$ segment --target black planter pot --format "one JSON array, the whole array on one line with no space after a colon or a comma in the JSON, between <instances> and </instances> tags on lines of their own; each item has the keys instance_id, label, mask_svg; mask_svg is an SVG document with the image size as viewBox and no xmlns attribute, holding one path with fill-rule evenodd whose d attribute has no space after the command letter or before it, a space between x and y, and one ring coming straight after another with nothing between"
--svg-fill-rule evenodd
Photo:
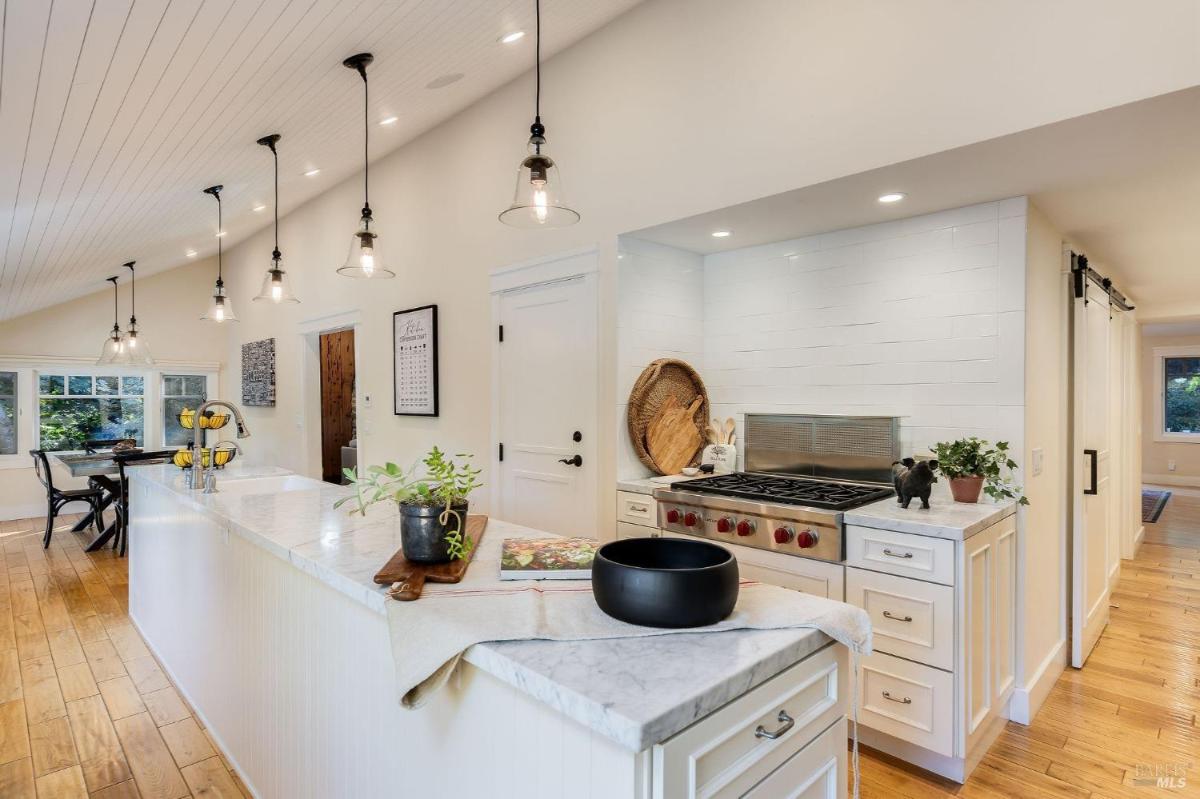
<instances>
[{"instance_id":1,"label":"black planter pot","mask_svg":"<svg viewBox=\"0 0 1200 799\"><path fill-rule=\"evenodd\" d=\"M402 548L406 559L413 562L428 563L443 563L451 560L446 541L446 533L459 529L465 524L468 508L468 503L452 506L455 513L451 513L444 524L440 521L445 505L428 506L405 504L400 504Z\"/></svg>"},{"instance_id":2,"label":"black planter pot","mask_svg":"<svg viewBox=\"0 0 1200 799\"><path fill-rule=\"evenodd\" d=\"M732 612L738 596L739 574L736 560L730 552L722 547L702 541L655 537L624 539L606 544L597 551L592 568L592 588L597 605L610 616L637 625L666 628L684 628L710 625L722 620Z\"/></svg>"}]
</instances>

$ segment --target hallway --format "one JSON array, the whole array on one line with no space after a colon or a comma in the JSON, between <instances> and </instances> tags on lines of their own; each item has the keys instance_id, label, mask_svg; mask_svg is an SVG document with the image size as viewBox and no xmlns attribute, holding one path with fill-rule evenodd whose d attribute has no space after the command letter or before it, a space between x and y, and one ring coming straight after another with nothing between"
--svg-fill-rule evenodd
<instances>
[{"instance_id":1,"label":"hallway","mask_svg":"<svg viewBox=\"0 0 1200 799\"><path fill-rule=\"evenodd\" d=\"M1145 541L1134 560L1122 563L1121 578L1112 595L1111 619L1084 670L1067 669L1030 727L1010 723L965 786L927 775L918 775L870 752L862 757L863 797L874 799L938 797L1132 799L1163 796L1200 797L1200 727L1196 726L1200 703L1200 491L1172 488L1173 494L1157 524L1146 524ZM1170 790L1138 785L1139 769L1170 769L1178 765L1186 769L1187 786Z\"/></svg>"}]
</instances>

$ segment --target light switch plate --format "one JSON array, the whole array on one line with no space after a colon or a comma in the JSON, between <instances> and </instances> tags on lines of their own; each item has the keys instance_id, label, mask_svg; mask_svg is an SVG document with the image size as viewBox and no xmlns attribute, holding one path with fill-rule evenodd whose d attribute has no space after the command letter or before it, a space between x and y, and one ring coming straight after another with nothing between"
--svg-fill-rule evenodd
<instances>
[{"instance_id":1,"label":"light switch plate","mask_svg":"<svg viewBox=\"0 0 1200 799\"><path fill-rule=\"evenodd\" d=\"M1176 470L1176 460L1168 460L1168 471L1172 472Z\"/></svg>"},{"instance_id":2,"label":"light switch plate","mask_svg":"<svg viewBox=\"0 0 1200 799\"><path fill-rule=\"evenodd\" d=\"M1044 464L1044 450L1041 448L1034 448L1031 453L1032 469L1032 474L1034 477L1042 475Z\"/></svg>"}]
</instances>

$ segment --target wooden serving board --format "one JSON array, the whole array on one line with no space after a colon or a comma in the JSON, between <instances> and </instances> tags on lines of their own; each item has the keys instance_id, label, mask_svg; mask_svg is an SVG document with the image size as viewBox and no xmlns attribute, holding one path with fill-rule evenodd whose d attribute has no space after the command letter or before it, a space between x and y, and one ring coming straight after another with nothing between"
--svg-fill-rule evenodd
<instances>
[{"instance_id":1,"label":"wooden serving board","mask_svg":"<svg viewBox=\"0 0 1200 799\"><path fill-rule=\"evenodd\" d=\"M702 396L696 396L689 406L682 406L672 394L667 397L659 413L649 424L646 434L646 450L663 475L678 474L681 468L689 465L704 443L694 417L703 400Z\"/></svg>"},{"instance_id":2,"label":"wooden serving board","mask_svg":"<svg viewBox=\"0 0 1200 799\"><path fill-rule=\"evenodd\" d=\"M414 563L407 560L399 549L374 577L374 583L383 585L402 584L389 591L389 596L400 601L412 601L420 598L425 582L446 583L457 583L461 581L481 542L488 520L487 515L467 515L466 537L474 543L468 559L458 559L445 563L432 564Z\"/></svg>"}]
</instances>

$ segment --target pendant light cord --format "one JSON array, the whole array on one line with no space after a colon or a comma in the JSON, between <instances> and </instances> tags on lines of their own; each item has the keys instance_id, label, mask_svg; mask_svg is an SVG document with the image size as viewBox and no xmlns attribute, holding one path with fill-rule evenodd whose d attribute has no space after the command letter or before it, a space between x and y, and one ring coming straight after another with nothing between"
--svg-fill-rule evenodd
<instances>
[{"instance_id":1,"label":"pendant light cord","mask_svg":"<svg viewBox=\"0 0 1200 799\"><path fill-rule=\"evenodd\" d=\"M213 192L218 204L218 277L217 282L218 286L223 286L222 253L223 224L222 219L222 206L219 191Z\"/></svg>"},{"instance_id":2,"label":"pendant light cord","mask_svg":"<svg viewBox=\"0 0 1200 799\"><path fill-rule=\"evenodd\" d=\"M370 213L369 198L369 84L365 67L362 67L361 72L364 84L364 204L363 215L369 217Z\"/></svg>"},{"instance_id":3,"label":"pendant light cord","mask_svg":"<svg viewBox=\"0 0 1200 799\"><path fill-rule=\"evenodd\" d=\"M118 294L118 283L119 277L115 276L106 279L113 284L114 290L114 335L119 329L119 317Z\"/></svg>"},{"instance_id":4,"label":"pendant light cord","mask_svg":"<svg viewBox=\"0 0 1200 799\"><path fill-rule=\"evenodd\" d=\"M541 91L540 68L540 0L535 0L535 122L540 123L540 97Z\"/></svg>"},{"instance_id":5,"label":"pendant light cord","mask_svg":"<svg viewBox=\"0 0 1200 799\"><path fill-rule=\"evenodd\" d=\"M277 150L272 142L271 147L274 160L274 222L275 228L273 257L276 263L276 268L278 268L278 262L281 256L278 245L279 211L278 213L279 180L278 159Z\"/></svg>"},{"instance_id":6,"label":"pendant light cord","mask_svg":"<svg viewBox=\"0 0 1200 799\"><path fill-rule=\"evenodd\" d=\"M124 264L125 267L130 269L131 275L131 314L130 321L131 327L136 325L136 286L134 266L135 262L131 262Z\"/></svg>"}]
</instances>

